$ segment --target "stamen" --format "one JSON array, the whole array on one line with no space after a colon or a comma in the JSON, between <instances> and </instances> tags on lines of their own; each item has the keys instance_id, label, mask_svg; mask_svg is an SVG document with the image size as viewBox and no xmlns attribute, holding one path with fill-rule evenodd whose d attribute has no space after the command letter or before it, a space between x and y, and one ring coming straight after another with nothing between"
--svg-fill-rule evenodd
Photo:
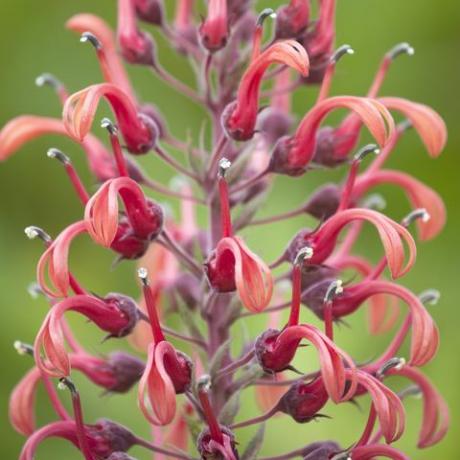
<instances>
[{"instance_id":1,"label":"stamen","mask_svg":"<svg viewBox=\"0 0 460 460\"><path fill-rule=\"evenodd\" d=\"M333 301L337 296L343 293L343 281L339 279L338 280L334 280L329 286L326 292L324 299L324 303L334 302Z\"/></svg>"},{"instance_id":2,"label":"stamen","mask_svg":"<svg viewBox=\"0 0 460 460\"><path fill-rule=\"evenodd\" d=\"M387 204L386 201L382 195L378 194L371 194L370 196L365 199L362 203L362 206L365 208L381 211L385 209Z\"/></svg>"},{"instance_id":3,"label":"stamen","mask_svg":"<svg viewBox=\"0 0 460 460\"><path fill-rule=\"evenodd\" d=\"M326 292L323 303L323 317L325 325L325 334L329 339L333 340L333 302L335 297L343 293L343 284L342 280L334 280L329 286Z\"/></svg>"},{"instance_id":4,"label":"stamen","mask_svg":"<svg viewBox=\"0 0 460 460\"><path fill-rule=\"evenodd\" d=\"M376 377L380 379L384 377L386 373L392 369L398 370L398 371L402 369L406 363L406 359L402 358L395 357L390 359L381 366L376 373Z\"/></svg>"},{"instance_id":5,"label":"stamen","mask_svg":"<svg viewBox=\"0 0 460 460\"><path fill-rule=\"evenodd\" d=\"M420 300L424 305L428 305L432 306L436 305L439 301L441 296L441 294L438 290L434 289L428 289L418 295L420 296L418 296Z\"/></svg>"},{"instance_id":6,"label":"stamen","mask_svg":"<svg viewBox=\"0 0 460 460\"><path fill-rule=\"evenodd\" d=\"M251 61L252 63L260 54L261 45L263 30L263 26L266 19L269 18L276 19L276 12L270 8L266 8L260 13L257 19L253 39L253 48L252 52Z\"/></svg>"},{"instance_id":7,"label":"stamen","mask_svg":"<svg viewBox=\"0 0 460 460\"><path fill-rule=\"evenodd\" d=\"M415 385L410 385L404 389L399 392L398 393L399 398L402 399L412 396L418 398L420 398L423 394L419 386Z\"/></svg>"},{"instance_id":8,"label":"stamen","mask_svg":"<svg viewBox=\"0 0 460 460\"><path fill-rule=\"evenodd\" d=\"M231 162L225 157L221 159L218 164L218 177L224 178L227 172L230 168L231 166Z\"/></svg>"},{"instance_id":9,"label":"stamen","mask_svg":"<svg viewBox=\"0 0 460 460\"><path fill-rule=\"evenodd\" d=\"M275 19L277 16L276 12L272 9L270 8L265 8L259 15L257 19L256 25L260 27L264 25L263 24L267 18Z\"/></svg>"},{"instance_id":10,"label":"stamen","mask_svg":"<svg viewBox=\"0 0 460 460\"><path fill-rule=\"evenodd\" d=\"M347 54L352 56L355 52L353 48L349 45L347 44L343 44L345 45L340 46L332 55L329 60L335 64L341 59L341 58Z\"/></svg>"},{"instance_id":11,"label":"stamen","mask_svg":"<svg viewBox=\"0 0 460 460\"><path fill-rule=\"evenodd\" d=\"M37 238L41 239L44 243L48 245L52 242L52 238L45 231L39 227L35 226L29 226L24 229L24 232L29 239L32 240Z\"/></svg>"},{"instance_id":12,"label":"stamen","mask_svg":"<svg viewBox=\"0 0 460 460\"><path fill-rule=\"evenodd\" d=\"M93 34L89 32L85 32L81 35L80 40L81 43L86 43L88 42L92 44L94 48L98 51L102 49L102 44L97 37Z\"/></svg>"},{"instance_id":13,"label":"stamen","mask_svg":"<svg viewBox=\"0 0 460 460\"><path fill-rule=\"evenodd\" d=\"M221 215L222 237L231 237L233 234L231 215L229 200L228 184L225 178L227 171L231 167L231 163L228 159L224 157L219 161L218 166L218 182L220 201L221 211Z\"/></svg>"},{"instance_id":14,"label":"stamen","mask_svg":"<svg viewBox=\"0 0 460 460\"><path fill-rule=\"evenodd\" d=\"M377 145L373 144L368 144L360 149L354 156L354 160L357 161L361 162L365 157L372 153L376 155L380 154L380 150Z\"/></svg>"},{"instance_id":15,"label":"stamen","mask_svg":"<svg viewBox=\"0 0 460 460\"><path fill-rule=\"evenodd\" d=\"M44 291L41 288L38 283L34 282L32 284L31 282L27 288L27 291L32 298L35 299L42 295L45 295Z\"/></svg>"},{"instance_id":16,"label":"stamen","mask_svg":"<svg viewBox=\"0 0 460 460\"><path fill-rule=\"evenodd\" d=\"M61 151L55 148L52 148L47 151L47 156L50 158L56 159L62 163L71 182L79 198L84 206L89 201L89 195L84 186L80 178L69 157Z\"/></svg>"},{"instance_id":17,"label":"stamen","mask_svg":"<svg viewBox=\"0 0 460 460\"><path fill-rule=\"evenodd\" d=\"M50 86L57 94L62 104L64 104L68 96L67 90L62 82L53 75L49 73L43 73L36 78L35 81L36 86L41 87L46 86Z\"/></svg>"},{"instance_id":18,"label":"stamen","mask_svg":"<svg viewBox=\"0 0 460 460\"><path fill-rule=\"evenodd\" d=\"M301 265L304 261L304 260L312 258L314 253L312 248L308 246L306 246L301 249L300 250L297 254L294 261L294 265Z\"/></svg>"},{"instance_id":19,"label":"stamen","mask_svg":"<svg viewBox=\"0 0 460 460\"><path fill-rule=\"evenodd\" d=\"M137 270L137 274L142 283L143 294L151 327L154 340L156 344L166 340L162 331L161 325L159 319L156 306L158 301L159 293L157 288L154 292L150 285L148 277L149 277L148 271L145 267L141 267Z\"/></svg>"},{"instance_id":20,"label":"stamen","mask_svg":"<svg viewBox=\"0 0 460 460\"><path fill-rule=\"evenodd\" d=\"M107 129L110 137L111 144L118 170L121 176L129 177L129 174L126 162L121 146L118 135L118 129L116 125L108 118L103 118L101 122L101 127Z\"/></svg>"},{"instance_id":21,"label":"stamen","mask_svg":"<svg viewBox=\"0 0 460 460\"><path fill-rule=\"evenodd\" d=\"M428 222L430 219L430 214L423 208L418 208L420 209L416 209L411 212L403 219L401 223L404 227L408 227L414 222L419 219L421 219L423 223L424 222Z\"/></svg>"},{"instance_id":22,"label":"stamen","mask_svg":"<svg viewBox=\"0 0 460 460\"><path fill-rule=\"evenodd\" d=\"M34 350L33 346L31 345L18 340L16 340L13 345L15 349L19 355L25 355L27 354L33 356Z\"/></svg>"},{"instance_id":23,"label":"stamen","mask_svg":"<svg viewBox=\"0 0 460 460\"><path fill-rule=\"evenodd\" d=\"M415 50L410 44L406 42L402 42L394 46L387 54L388 58L392 59L393 60L399 56L403 54L408 54L406 55L412 56L415 54Z\"/></svg>"},{"instance_id":24,"label":"stamen","mask_svg":"<svg viewBox=\"0 0 460 460\"><path fill-rule=\"evenodd\" d=\"M217 419L209 399L209 392L211 388L211 377L208 375L204 375L199 378L197 384L198 396L202 407L204 416L208 425L211 437L214 441L219 443L219 444L223 445L223 436Z\"/></svg>"}]
</instances>

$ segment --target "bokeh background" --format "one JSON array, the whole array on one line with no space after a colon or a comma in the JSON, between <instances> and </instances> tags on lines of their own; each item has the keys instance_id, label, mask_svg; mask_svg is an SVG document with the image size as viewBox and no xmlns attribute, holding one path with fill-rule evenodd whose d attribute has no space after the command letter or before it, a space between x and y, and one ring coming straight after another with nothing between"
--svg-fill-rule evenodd
<instances>
[{"instance_id":1,"label":"bokeh background","mask_svg":"<svg viewBox=\"0 0 460 460\"><path fill-rule=\"evenodd\" d=\"M458 109L460 72L459 6L457 0L341 0L338 4L338 44L350 43L357 53L340 64L334 84L335 93L363 94L383 53L399 41L409 41L417 50L414 58L401 57L391 70L382 94L407 97L431 105L445 117L449 128L449 143L443 155L436 161L429 159L415 133L407 134L391 159L391 166L409 172L437 189L444 198L449 211L448 225L437 240L420 245L417 267L401 282L416 292L432 287L441 290L442 300L431 312L442 330L442 345L437 359L426 367L427 372L445 396L451 408L452 422L450 433L440 445L425 451L416 451L415 445L421 414L421 401L413 398L407 402L408 431L398 445L416 459L459 459L460 372L459 293L459 178L460 118ZM31 364L30 358L18 356L12 345L15 339L32 341L47 308L43 300L32 300L26 289L34 277L36 261L43 250L40 243L26 241L23 230L29 224L41 225L54 235L69 223L81 217L82 211L59 165L47 159L45 153L48 147L56 146L70 154L87 184L92 184L77 146L60 138L46 138L33 142L0 167L0 299L1 307L0 338L1 355L0 402L0 452L4 459L16 458L24 440L10 428L7 418L7 403L10 391ZM2 0L0 4L0 126L16 115L27 113L59 116L60 106L50 90L35 88L34 77L43 72L53 72L74 91L102 79L92 50L78 42L78 38L64 29L64 21L76 12L91 12L101 15L114 25L116 1ZM329 407L324 411L335 419L298 426L282 418L269 421L264 455L279 453L316 440L337 439L346 447L359 435L367 415L367 401L362 400L362 411L351 406ZM125 263L110 271L112 255L81 238L72 252L72 267L84 284L99 293L117 291L137 296L132 264ZM175 135L184 138L189 131L196 140L203 115L193 104L171 90L142 68L130 68L132 78L142 100L154 101L161 109ZM136 408L135 395L102 397L91 386L75 376L83 397L86 419L91 422L102 415L127 424L146 436L149 429ZM278 179L269 204L262 210L263 214L289 209L302 201L318 183L343 177L343 171L309 174L298 180ZM365 330L365 314L361 312L349 320L351 328L343 328L338 335L341 345L359 360L369 359L387 343L388 337L372 339ZM248 243L267 260L273 260L296 230L306 223L304 217L263 230L244 233ZM159 57L164 66L186 81L192 75L185 60L177 56L159 39ZM60 440L45 442L36 458L48 460L80 458L78 452ZM120 343L99 344L100 335L91 326L75 321L78 334L94 353L105 353ZM383 190L387 199L387 213L399 220L409 209L400 192L390 189ZM167 184L173 174L151 156L141 161L152 175ZM314 97L314 89L301 89L296 94L294 106L298 116L306 111ZM376 234L370 230L360 244L361 250L375 260L380 250ZM265 321L257 319L235 328L235 334L255 336ZM50 420L52 415L40 391L37 406L38 422ZM243 399L242 418L255 409L251 393ZM140 458L151 458L144 452L133 450L133 455ZM248 429L240 438L243 446L252 432ZM260 7L275 6L280 2L259 2ZM304 318L312 318L305 310ZM175 2L167 0L168 8Z\"/></svg>"}]
</instances>

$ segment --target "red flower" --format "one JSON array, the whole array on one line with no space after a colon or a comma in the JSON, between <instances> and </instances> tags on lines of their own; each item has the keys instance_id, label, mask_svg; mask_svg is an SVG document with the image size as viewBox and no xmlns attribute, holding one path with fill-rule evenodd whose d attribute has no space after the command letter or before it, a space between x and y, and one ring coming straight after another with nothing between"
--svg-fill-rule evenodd
<instances>
[{"instance_id":1,"label":"red flower","mask_svg":"<svg viewBox=\"0 0 460 460\"><path fill-rule=\"evenodd\" d=\"M101 98L105 98L110 104L117 119L120 130L123 135L129 151L135 154L145 153L153 147L157 134L157 129L151 120L138 112L135 103L128 94L124 92L121 88L110 83L103 83L90 86L70 96L66 101L63 112L64 124L71 137L80 142L84 140L90 130Z\"/></svg>"},{"instance_id":2,"label":"red flower","mask_svg":"<svg viewBox=\"0 0 460 460\"><path fill-rule=\"evenodd\" d=\"M162 332L156 308L156 297L148 282L148 274L146 270L141 268L138 272L143 284L143 292L152 330L153 340L148 349L148 358L144 373L139 383L138 394L138 401L141 411L149 422L154 425L167 425L173 421L176 411L176 394L184 393L189 387L191 382L192 366L190 359L185 355L175 350L173 346L166 341ZM145 402L147 398L149 405Z\"/></svg>"},{"instance_id":3,"label":"red flower","mask_svg":"<svg viewBox=\"0 0 460 460\"><path fill-rule=\"evenodd\" d=\"M373 170L359 176L356 180L352 194L355 200L362 196L371 188L378 185L387 183L396 185L402 188L406 193L414 209L415 208L422 208L426 210L428 214L428 219L417 219L416 223L419 229L420 237L423 240L428 240L437 236L444 226L446 221L446 210L443 201L437 192L411 176L402 172L390 170Z\"/></svg>"},{"instance_id":4,"label":"red flower","mask_svg":"<svg viewBox=\"0 0 460 460\"><path fill-rule=\"evenodd\" d=\"M34 352L35 361L40 369L50 375L58 377L69 376L71 367L71 363L65 347L65 343L61 321L64 314L68 311L78 312L97 325L100 329L109 333L109 337L120 337L128 335L138 320L138 311L134 302L127 297L117 294L110 294L103 299L87 295L78 295L63 300L52 307L48 313L35 339ZM44 351L44 357L41 356Z\"/></svg>"},{"instance_id":5,"label":"red flower","mask_svg":"<svg viewBox=\"0 0 460 460\"><path fill-rule=\"evenodd\" d=\"M385 457L394 460L411 460L405 454L391 446L379 444L369 444L356 447L351 450L353 460L372 460L378 457ZM339 460L339 457L332 457L332 460Z\"/></svg>"},{"instance_id":6,"label":"red flower","mask_svg":"<svg viewBox=\"0 0 460 460\"><path fill-rule=\"evenodd\" d=\"M96 37L100 44L99 48L96 49L103 76L106 82L117 86L135 102L136 98L126 71L117 53L114 33L107 23L99 17L91 14L77 14L69 19L66 23L66 27L71 30L80 34L87 32L91 33Z\"/></svg>"},{"instance_id":7,"label":"red flower","mask_svg":"<svg viewBox=\"0 0 460 460\"><path fill-rule=\"evenodd\" d=\"M308 56L305 50L298 42L291 40L286 40L275 43L257 57L249 66L242 77L238 92L236 101L227 106L223 114L223 122L226 128L228 135L234 139L244 141L253 137L258 110L259 91L263 75L267 68L272 64L276 63L285 65L297 70L301 75L308 76L309 64Z\"/></svg>"},{"instance_id":8,"label":"red flower","mask_svg":"<svg viewBox=\"0 0 460 460\"><path fill-rule=\"evenodd\" d=\"M246 308L253 312L259 312L268 306L273 292L273 281L269 267L255 254L248 249L241 238L233 235L228 195L228 187L222 171L219 177L219 186L221 205L221 217L222 237L208 259L205 265L205 271L211 286L219 292L230 292L236 289L241 301ZM224 159L220 163L227 168L231 166L228 160Z\"/></svg>"},{"instance_id":9,"label":"red flower","mask_svg":"<svg viewBox=\"0 0 460 460\"><path fill-rule=\"evenodd\" d=\"M303 34L309 25L310 13L310 4L308 0L290 0L289 4L282 6L277 10L276 17L276 29L275 36L279 39L298 38Z\"/></svg>"},{"instance_id":10,"label":"red flower","mask_svg":"<svg viewBox=\"0 0 460 460\"><path fill-rule=\"evenodd\" d=\"M340 96L325 99L316 104L304 117L292 137L281 138L275 147L271 161L270 170L281 174L294 175L303 174L315 154L318 138L317 134L322 120L332 111L338 108L345 108L354 112L367 127L381 148L387 144L394 130L394 121L387 109L379 102L372 99L352 96Z\"/></svg>"},{"instance_id":11,"label":"red flower","mask_svg":"<svg viewBox=\"0 0 460 460\"><path fill-rule=\"evenodd\" d=\"M105 182L87 203L85 210L85 222L88 233L94 241L103 246L110 248L116 237L119 227L119 216L118 195L123 200L127 216L135 236L141 240L151 241L161 232L163 221L163 214L161 208L155 203L147 199L137 182L127 177L120 177Z\"/></svg>"},{"instance_id":12,"label":"red flower","mask_svg":"<svg viewBox=\"0 0 460 460\"><path fill-rule=\"evenodd\" d=\"M199 32L203 46L212 52L217 51L226 45L228 36L229 28L227 14L227 0L209 0L208 5L208 13L206 18L200 27Z\"/></svg>"}]
</instances>

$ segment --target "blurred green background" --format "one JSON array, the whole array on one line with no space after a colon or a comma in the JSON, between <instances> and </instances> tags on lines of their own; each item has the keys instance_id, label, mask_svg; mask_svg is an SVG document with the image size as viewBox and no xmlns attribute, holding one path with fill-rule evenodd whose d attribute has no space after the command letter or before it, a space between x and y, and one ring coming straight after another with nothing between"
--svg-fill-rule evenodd
<instances>
[{"instance_id":1,"label":"blurred green background","mask_svg":"<svg viewBox=\"0 0 460 460\"><path fill-rule=\"evenodd\" d=\"M383 53L399 41L409 41L417 49L414 58L401 57L391 70L381 94L402 96L431 105L443 115L449 127L449 143L443 155L436 161L429 159L414 132L407 134L391 159L390 166L409 172L437 189L445 200L449 211L448 226L437 240L420 245L417 267L401 282L416 292L432 287L441 290L442 300L432 311L441 331L442 343L438 358L425 369L446 398L451 408L452 422L450 433L440 445L422 452L414 448L420 421L420 400L407 401L408 431L397 445L415 459L456 459L460 457L458 440L460 407L460 383L458 291L459 165L458 152L460 141L458 99L460 36L458 26L460 14L457 0L340 0L338 4L338 44L350 43L357 53L340 64L334 84L334 93L363 94ZM0 449L3 459L16 458L24 440L10 428L7 418L7 402L11 389L31 364L30 358L18 356L12 346L14 340L32 341L46 310L45 302L31 299L26 290L27 285L34 280L35 264L43 249L39 243L26 241L23 228L31 224L40 225L54 235L66 225L82 217L81 207L74 196L60 166L44 156L48 147L59 147L72 156L86 183L90 183L83 158L77 146L60 138L46 138L33 142L0 167L0 292L2 315L0 330L1 363L0 396ZM34 77L43 72L53 72L74 91L101 79L93 51L78 42L78 38L64 29L64 21L76 12L94 12L114 24L116 1L1 0L0 5L0 102L0 126L16 115L27 113L60 116L60 106L50 90L34 87ZM348 405L324 410L335 419L298 426L284 419L275 419L268 424L264 454L275 454L321 439L336 439L346 446L359 436L367 414L367 401L362 402L362 411ZM111 254L95 247L83 238L72 251L72 267L85 285L99 293L118 291L137 296L132 264L126 262L110 272ZM186 132L191 131L196 140L203 114L191 103L165 86L143 68L130 68L133 81L141 99L155 102L162 110L174 134L185 139ZM149 429L137 410L135 395L101 397L90 385L76 377L83 398L87 422L106 416L127 424L146 436ZM298 180L279 179L263 214L289 209L302 201L319 182L342 177L343 171L309 174ZM364 329L365 314L361 312L350 319L351 329L344 328L339 335L339 343L359 360L370 358L387 343L388 337L372 339ZM267 260L273 260L294 232L304 224L304 217L270 227L269 240L260 237L260 231L244 232L249 245ZM50 460L80 458L76 450L61 441L48 441L40 448L37 458ZM90 326L76 320L78 334L93 353L102 353L121 345L115 342L99 345L100 334ZM185 62L160 41L159 56L164 66L183 79L190 79L190 71ZM398 190L384 190L390 216L399 219L410 209ZM173 175L152 157L142 159L142 163L156 177L166 184ZM298 116L306 111L314 97L314 89L303 89L297 92L294 105ZM374 232L367 232L360 245L363 252L376 259L381 250ZM38 420L41 424L53 416L40 391L37 406ZM264 320L253 320L242 331L253 336L261 329ZM244 400L242 418L255 411L250 390ZM150 458L145 452L133 450L134 457ZM252 429L239 438L244 447ZM275 2L259 2L260 7L273 6Z\"/></svg>"}]
</instances>

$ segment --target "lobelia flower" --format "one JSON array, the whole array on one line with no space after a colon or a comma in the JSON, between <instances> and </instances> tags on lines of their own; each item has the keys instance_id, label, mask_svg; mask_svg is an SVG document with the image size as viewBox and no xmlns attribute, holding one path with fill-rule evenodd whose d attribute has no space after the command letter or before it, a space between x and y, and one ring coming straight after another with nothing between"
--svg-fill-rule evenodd
<instances>
[{"instance_id":1,"label":"lobelia flower","mask_svg":"<svg viewBox=\"0 0 460 460\"><path fill-rule=\"evenodd\" d=\"M310 5L309 0L290 0L289 4L282 6L277 10L276 17L276 24L275 37L278 39L299 38L304 34L309 24L310 14Z\"/></svg>"},{"instance_id":2,"label":"lobelia flower","mask_svg":"<svg viewBox=\"0 0 460 460\"><path fill-rule=\"evenodd\" d=\"M353 382L348 391L345 391L346 380L345 375L345 364L354 372L355 366L353 360L344 352L327 336L310 324L299 324L301 285L301 269L303 261L306 256L306 252L301 250L294 265L293 276L293 285L291 310L288 322L283 330L269 329L258 337L255 344L255 350L256 356L261 366L266 372L273 373L284 371L288 368L296 353L300 343L304 339L308 340L317 350L321 369L321 375L328 395L336 403L350 398L355 389Z\"/></svg>"},{"instance_id":3,"label":"lobelia flower","mask_svg":"<svg viewBox=\"0 0 460 460\"><path fill-rule=\"evenodd\" d=\"M382 184L392 184L401 187L406 194L413 208L423 208L428 212L429 219L418 219L416 223L418 227L420 238L422 240L429 240L435 237L440 233L444 226L446 221L446 210L442 199L437 192L411 176L402 172L390 170L372 170L357 177L352 193L353 200L357 200L373 187Z\"/></svg>"},{"instance_id":4,"label":"lobelia flower","mask_svg":"<svg viewBox=\"0 0 460 460\"><path fill-rule=\"evenodd\" d=\"M394 121L387 109L379 102L373 99L350 96L338 96L325 99L317 103L303 118L293 136L286 136L280 139L274 149L269 171L294 176L303 174L314 156L317 147L319 127L323 119L332 111L339 108L345 108L355 113L366 126L379 145L383 147L388 143L394 131Z\"/></svg>"},{"instance_id":5,"label":"lobelia flower","mask_svg":"<svg viewBox=\"0 0 460 460\"><path fill-rule=\"evenodd\" d=\"M241 141L248 140L253 137L259 108L258 106L259 92L262 79L267 68L272 64L276 63L285 65L291 67L302 75L307 76L309 68L309 62L307 53L300 44L292 40L288 40L278 42L272 45L253 60L245 72L241 80L236 100L227 106L222 116L222 120L228 135L233 139Z\"/></svg>"},{"instance_id":6,"label":"lobelia flower","mask_svg":"<svg viewBox=\"0 0 460 460\"><path fill-rule=\"evenodd\" d=\"M164 17L163 4L163 0L134 0L136 12L140 19L155 25L160 26L163 24Z\"/></svg>"},{"instance_id":7,"label":"lobelia flower","mask_svg":"<svg viewBox=\"0 0 460 460\"><path fill-rule=\"evenodd\" d=\"M227 10L227 0L209 0L208 5L208 13L206 18L201 25L199 29L199 33L202 45L211 52L216 52L225 46L227 42L229 32L229 28Z\"/></svg>"},{"instance_id":8,"label":"lobelia flower","mask_svg":"<svg viewBox=\"0 0 460 460\"><path fill-rule=\"evenodd\" d=\"M138 183L127 177L120 177L105 182L100 188L90 199L85 208L85 222L88 233L95 242L106 247L112 247L119 231L119 215L118 196L124 201L126 217L132 230L132 236L141 240L150 241L156 238L161 232L163 223L163 212L160 206L154 202L147 199Z\"/></svg>"},{"instance_id":9,"label":"lobelia flower","mask_svg":"<svg viewBox=\"0 0 460 460\"><path fill-rule=\"evenodd\" d=\"M132 0L118 0L118 19L117 36L120 49L123 56L127 61L133 64L154 65L155 59L154 43L150 35L145 32L138 29L136 15L138 1Z\"/></svg>"},{"instance_id":10,"label":"lobelia flower","mask_svg":"<svg viewBox=\"0 0 460 460\"><path fill-rule=\"evenodd\" d=\"M93 85L70 96L64 105L63 116L65 126L70 136L78 142L83 141L89 133L101 98L107 99L114 113L128 150L134 154L142 154L147 152L154 146L158 133L156 126L151 118L139 112L130 96L119 87L109 82Z\"/></svg>"},{"instance_id":11,"label":"lobelia flower","mask_svg":"<svg viewBox=\"0 0 460 460\"><path fill-rule=\"evenodd\" d=\"M415 262L416 250L415 242L409 232L403 227L379 212L367 209L354 208L338 212L324 222L317 230L311 231L306 229L299 232L291 241L284 255L285 260L293 261L300 248L308 246L311 250L310 256L304 262L313 265L323 263L332 253L341 230L349 223L353 221L366 221L372 223L378 231L385 253L390 271L393 278L401 277L409 271ZM404 263L405 255L404 242L408 247L408 261Z\"/></svg>"},{"instance_id":12,"label":"lobelia flower","mask_svg":"<svg viewBox=\"0 0 460 460\"><path fill-rule=\"evenodd\" d=\"M71 363L65 347L65 341L62 329L61 319L66 312L74 311L82 315L95 324L102 330L109 333L109 337L122 337L130 333L139 318L139 313L136 305L133 300L120 294L109 294L103 299L88 295L77 295L65 299L55 304L48 313L36 337L34 345L34 357L37 365L43 372L56 377L64 377L70 375Z\"/></svg>"},{"instance_id":13,"label":"lobelia flower","mask_svg":"<svg viewBox=\"0 0 460 460\"><path fill-rule=\"evenodd\" d=\"M249 311L256 312L262 311L269 304L273 290L273 281L269 267L256 255L249 250L241 238L233 235L228 195L228 187L225 177L225 172L230 166L230 162L225 158L220 161L218 183L220 196L222 237L205 264L205 271L210 284L218 292L230 292L236 290L242 303Z\"/></svg>"},{"instance_id":14,"label":"lobelia flower","mask_svg":"<svg viewBox=\"0 0 460 460\"><path fill-rule=\"evenodd\" d=\"M192 361L184 354L175 350L171 344L166 341L162 331L157 312L154 294L148 282L148 271L142 268L137 271L143 285L143 292L150 322L152 328L153 340L148 349L148 357L144 373L139 383L138 394L138 401L141 411L149 422L154 425L166 425L172 422L176 413L176 394L184 393L190 387L192 372Z\"/></svg>"}]
</instances>

